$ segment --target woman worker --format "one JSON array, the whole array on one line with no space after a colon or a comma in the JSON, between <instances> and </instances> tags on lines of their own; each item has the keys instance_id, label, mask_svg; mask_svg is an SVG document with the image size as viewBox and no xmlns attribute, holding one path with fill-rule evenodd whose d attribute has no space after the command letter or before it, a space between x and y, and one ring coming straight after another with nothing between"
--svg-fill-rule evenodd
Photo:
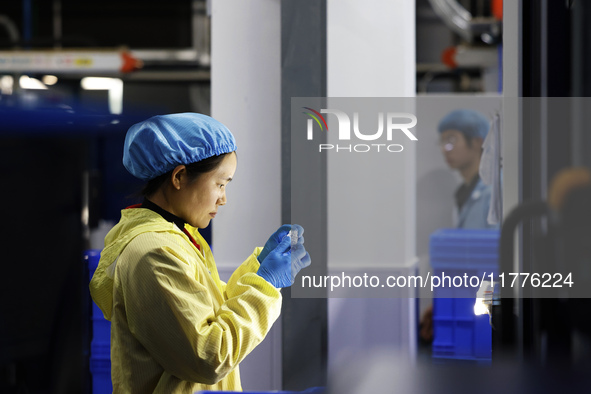
<instances>
[{"instance_id":1,"label":"woman worker","mask_svg":"<svg viewBox=\"0 0 591 394\"><path fill-rule=\"evenodd\" d=\"M184 113L154 117L132 126L127 133L124 148L123 163L131 174L146 181L143 203L123 210L121 221L107 234L99 265L89 285L92 297L111 323L111 363L114 393L193 393L200 390L241 390L238 365L263 339L280 313L281 301L280 288L290 286L300 270L310 264L310 258L303 245L303 229L299 226L282 226L271 236L263 248L257 248L232 275L227 284L220 280L211 250L197 230L208 226L220 207L226 204L226 187L233 177L237 164L235 138L224 125L208 116L192 113Z\"/></svg>"}]
</instances>

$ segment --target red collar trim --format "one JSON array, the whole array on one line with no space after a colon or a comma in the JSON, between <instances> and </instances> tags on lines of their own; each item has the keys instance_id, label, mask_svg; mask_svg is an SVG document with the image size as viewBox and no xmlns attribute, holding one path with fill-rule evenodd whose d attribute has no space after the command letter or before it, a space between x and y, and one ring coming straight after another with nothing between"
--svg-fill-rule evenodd
<instances>
[{"instance_id":1,"label":"red collar trim","mask_svg":"<svg viewBox=\"0 0 591 394\"><path fill-rule=\"evenodd\" d=\"M188 231L185 227L183 230L183 231L189 238L190 240L200 252L202 251L200 246L193 237Z\"/></svg>"}]
</instances>

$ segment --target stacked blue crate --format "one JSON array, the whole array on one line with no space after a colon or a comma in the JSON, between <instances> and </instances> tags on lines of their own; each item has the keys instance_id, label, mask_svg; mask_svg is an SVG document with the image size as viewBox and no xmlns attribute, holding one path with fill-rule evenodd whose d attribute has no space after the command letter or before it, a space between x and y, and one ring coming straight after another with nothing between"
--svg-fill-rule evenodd
<instances>
[{"instance_id":1,"label":"stacked blue crate","mask_svg":"<svg viewBox=\"0 0 591 394\"><path fill-rule=\"evenodd\" d=\"M434 288L433 317L434 340L432 346L432 357L438 359L470 360L480 362L490 362L492 358L492 333L488 315L475 316L474 309L477 287L451 286ZM499 230L463 229L441 229L432 234L430 240L430 260L434 275L440 278L444 275L451 278L456 277L469 278L475 276L481 279L490 280L490 272L496 277L498 270L498 262Z\"/></svg>"},{"instance_id":2,"label":"stacked blue crate","mask_svg":"<svg viewBox=\"0 0 591 394\"><path fill-rule=\"evenodd\" d=\"M92 326L92 337L91 348L90 369L92 377L92 394L113 393L111 378L110 341L110 322L105 319L99 307L92 301L92 310L91 314ZM88 266L89 278L89 282L92 277L98 265L100 257L100 250L87 250L84 254L84 259Z\"/></svg>"}]
</instances>

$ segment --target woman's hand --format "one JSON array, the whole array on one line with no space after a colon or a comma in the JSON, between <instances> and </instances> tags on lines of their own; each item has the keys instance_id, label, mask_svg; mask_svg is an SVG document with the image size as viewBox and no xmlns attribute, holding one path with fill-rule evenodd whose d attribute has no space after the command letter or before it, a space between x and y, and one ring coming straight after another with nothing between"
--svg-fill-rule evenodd
<instances>
[{"instance_id":1,"label":"woman's hand","mask_svg":"<svg viewBox=\"0 0 591 394\"><path fill-rule=\"evenodd\" d=\"M289 287L293 284L297 275L301 269L310 265L311 261L310 257L303 245L303 236L301 238L299 228L303 232L301 226L294 225L294 231L286 233L275 249L268 254L262 262L257 273L260 276L277 288ZM295 239L296 233L295 228L298 228L297 232L298 236L297 240ZM292 243L291 234L294 234L294 239Z\"/></svg>"},{"instance_id":2,"label":"woman's hand","mask_svg":"<svg viewBox=\"0 0 591 394\"><path fill-rule=\"evenodd\" d=\"M303 244L303 236L304 229L300 226L296 224L294 225L285 224L280 227L275 233L270 236L265 245L258 258L259 263L262 263L270 252L276 248L284 237L292 230L297 230L298 238L302 237L302 242Z\"/></svg>"}]
</instances>

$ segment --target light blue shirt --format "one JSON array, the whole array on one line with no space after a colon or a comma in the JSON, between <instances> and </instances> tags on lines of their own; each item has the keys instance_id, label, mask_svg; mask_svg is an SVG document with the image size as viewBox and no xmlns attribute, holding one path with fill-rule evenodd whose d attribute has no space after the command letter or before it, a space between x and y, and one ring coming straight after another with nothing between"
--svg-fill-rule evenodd
<instances>
[{"instance_id":1,"label":"light blue shirt","mask_svg":"<svg viewBox=\"0 0 591 394\"><path fill-rule=\"evenodd\" d=\"M468 200L464 203L457 216L456 228L461 228L483 229L492 228L498 228L498 225L494 224L488 224L487 218L491 201L492 190L491 186L484 184L480 178L468 199Z\"/></svg>"}]
</instances>

